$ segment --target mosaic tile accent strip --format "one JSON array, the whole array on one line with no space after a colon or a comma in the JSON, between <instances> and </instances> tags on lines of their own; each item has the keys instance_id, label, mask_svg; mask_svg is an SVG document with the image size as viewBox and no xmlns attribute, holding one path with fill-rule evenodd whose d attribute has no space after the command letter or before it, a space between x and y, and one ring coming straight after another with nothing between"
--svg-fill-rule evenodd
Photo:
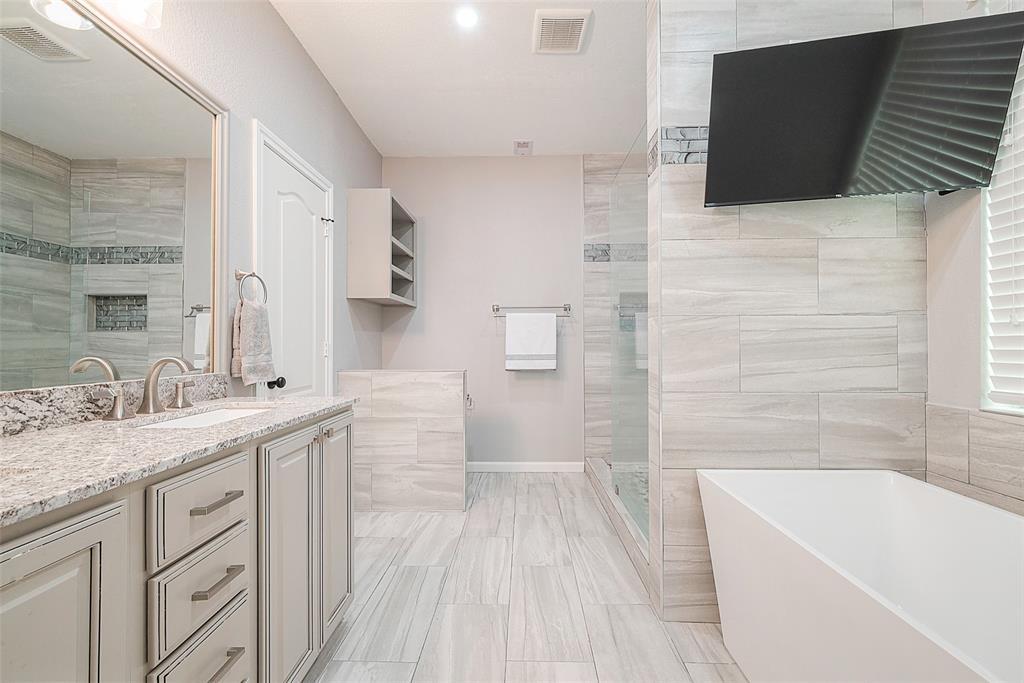
<instances>
[{"instance_id":1,"label":"mosaic tile accent strip","mask_svg":"<svg viewBox=\"0 0 1024 683\"><path fill-rule=\"evenodd\" d=\"M72 255L72 247L5 232L0 232L0 253L22 256L46 261L66 264L71 263Z\"/></svg>"},{"instance_id":2,"label":"mosaic tile accent strip","mask_svg":"<svg viewBox=\"0 0 1024 683\"><path fill-rule=\"evenodd\" d=\"M117 384L122 385L127 403L136 408L141 402L144 379L135 379L114 383L68 385L0 392L0 436L10 436L24 432L65 426L100 419L110 410L111 399L94 395L99 386L113 387ZM226 374L220 373L191 374L188 378L196 384L188 395L193 402L223 398L228 395L228 379ZM169 376L159 379L159 394L162 402L167 403L174 397L176 383L181 378Z\"/></svg>"},{"instance_id":3,"label":"mosaic tile accent strip","mask_svg":"<svg viewBox=\"0 0 1024 683\"><path fill-rule=\"evenodd\" d=\"M708 126L686 126L684 127L663 127L661 137L661 158L662 164L707 164L707 157L709 130Z\"/></svg>"},{"instance_id":4,"label":"mosaic tile accent strip","mask_svg":"<svg viewBox=\"0 0 1024 683\"><path fill-rule=\"evenodd\" d=\"M647 243L584 243L584 262L647 262Z\"/></svg>"},{"instance_id":5,"label":"mosaic tile accent strip","mask_svg":"<svg viewBox=\"0 0 1024 683\"><path fill-rule=\"evenodd\" d=\"M0 253L15 255L47 261L77 265L92 264L181 264L183 260L183 247L178 245L132 246L92 246L74 247L32 238L6 232L0 232Z\"/></svg>"},{"instance_id":6,"label":"mosaic tile accent strip","mask_svg":"<svg viewBox=\"0 0 1024 683\"><path fill-rule=\"evenodd\" d=\"M148 309L147 295L137 295L135 296L90 296L93 306L96 331L145 331L147 327Z\"/></svg>"}]
</instances>

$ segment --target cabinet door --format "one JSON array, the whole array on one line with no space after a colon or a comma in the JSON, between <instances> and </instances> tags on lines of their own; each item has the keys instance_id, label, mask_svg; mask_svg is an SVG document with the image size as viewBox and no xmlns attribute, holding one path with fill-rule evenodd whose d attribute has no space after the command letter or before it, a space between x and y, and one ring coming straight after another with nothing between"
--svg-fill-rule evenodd
<instances>
[{"instance_id":1,"label":"cabinet door","mask_svg":"<svg viewBox=\"0 0 1024 683\"><path fill-rule=\"evenodd\" d=\"M321 430L321 614L321 644L325 643L340 622L347 597L351 594L351 519L350 478L351 416L323 423Z\"/></svg>"},{"instance_id":2,"label":"cabinet door","mask_svg":"<svg viewBox=\"0 0 1024 683\"><path fill-rule=\"evenodd\" d=\"M122 501L77 517L0 547L0 672L5 681L126 681L126 608L127 579L126 512Z\"/></svg>"},{"instance_id":3,"label":"cabinet door","mask_svg":"<svg viewBox=\"0 0 1024 683\"><path fill-rule=\"evenodd\" d=\"M277 682L299 680L312 664L319 647L316 553L317 525L315 521L318 448L316 441L318 431L312 427L260 447L259 477L260 481L260 594L261 680Z\"/></svg>"}]
</instances>

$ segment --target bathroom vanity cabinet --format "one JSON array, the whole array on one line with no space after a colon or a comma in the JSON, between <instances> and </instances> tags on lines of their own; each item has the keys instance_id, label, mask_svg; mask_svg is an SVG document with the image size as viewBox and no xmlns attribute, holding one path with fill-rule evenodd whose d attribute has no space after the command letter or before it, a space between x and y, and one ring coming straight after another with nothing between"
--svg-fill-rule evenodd
<instances>
[{"instance_id":1,"label":"bathroom vanity cabinet","mask_svg":"<svg viewBox=\"0 0 1024 683\"><path fill-rule=\"evenodd\" d=\"M4 680L93 681L297 681L311 671L333 638L351 597L351 406L346 407L259 436L188 463L0 528L0 675Z\"/></svg>"}]
</instances>

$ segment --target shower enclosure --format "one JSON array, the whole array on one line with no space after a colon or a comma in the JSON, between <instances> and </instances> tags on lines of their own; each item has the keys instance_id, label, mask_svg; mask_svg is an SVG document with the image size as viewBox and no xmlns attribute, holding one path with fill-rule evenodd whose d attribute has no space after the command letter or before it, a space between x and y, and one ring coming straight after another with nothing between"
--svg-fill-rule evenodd
<instances>
[{"instance_id":1,"label":"shower enclosure","mask_svg":"<svg viewBox=\"0 0 1024 683\"><path fill-rule=\"evenodd\" d=\"M648 330L647 209L646 139L642 127L629 153L615 175L610 193L609 220L610 301L611 333L611 481L635 536L646 538L648 533Z\"/></svg>"}]
</instances>

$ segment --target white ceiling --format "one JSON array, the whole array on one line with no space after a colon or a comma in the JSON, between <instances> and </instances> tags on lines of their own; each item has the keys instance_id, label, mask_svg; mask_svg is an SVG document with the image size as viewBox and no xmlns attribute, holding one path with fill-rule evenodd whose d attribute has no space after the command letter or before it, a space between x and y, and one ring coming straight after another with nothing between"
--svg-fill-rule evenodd
<instances>
[{"instance_id":1,"label":"white ceiling","mask_svg":"<svg viewBox=\"0 0 1024 683\"><path fill-rule=\"evenodd\" d=\"M60 27L37 15L26 0L0 0L0 19L5 25L26 19L36 27L89 58L83 62L53 62L40 60L0 38L0 127L5 132L69 158L210 157L212 148L212 115L97 28L78 32Z\"/></svg>"},{"instance_id":2,"label":"white ceiling","mask_svg":"<svg viewBox=\"0 0 1024 683\"><path fill-rule=\"evenodd\" d=\"M513 138L534 140L534 155L626 152L645 124L645 18L642 0L597 0L590 2L479 0L474 2L420 1L271 0L383 156L510 156ZM593 8L588 39L579 55L537 55L532 52L533 19L536 8ZM468 4L478 10L479 22L473 30L459 29L454 20L455 9Z\"/></svg>"}]
</instances>

